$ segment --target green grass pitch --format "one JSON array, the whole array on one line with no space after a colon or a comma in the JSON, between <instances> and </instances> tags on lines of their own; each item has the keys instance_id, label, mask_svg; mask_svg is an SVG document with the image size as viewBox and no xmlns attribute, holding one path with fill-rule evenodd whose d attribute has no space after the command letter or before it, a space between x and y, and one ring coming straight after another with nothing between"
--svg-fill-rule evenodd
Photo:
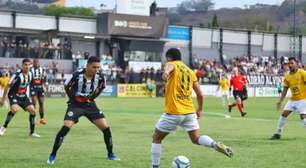
<instances>
[{"instance_id":1,"label":"green grass pitch","mask_svg":"<svg viewBox=\"0 0 306 168\"><path fill-rule=\"evenodd\" d=\"M28 137L28 114L20 110L9 126L5 136L0 137L0 168L41 168L45 167L62 168L150 168L150 155L151 137L156 123L163 111L163 98L104 98L97 100L98 105L102 108L111 126L116 154L120 157L122 161L106 161L106 151L102 134L97 128L84 118L73 128L66 138L58 154L56 163L52 166L46 164L47 157L51 150L56 133L62 125L66 107L66 99L62 98L47 99L46 106L46 118L49 123L45 126L37 125L37 132L42 136L39 140ZM222 115L226 113L226 108L222 106L219 98L204 98L204 114L200 121L201 133L207 135L232 147L234 151L234 157L230 159L210 149L194 145L190 141L186 133L181 129L166 138L163 144L161 168L170 168L172 160L176 155L184 155L190 159L192 168L298 168L305 167L306 157L306 131L297 114L291 116L285 128L282 139L278 141L272 141L268 140L275 130L277 120L280 113L275 110L276 98L252 98L247 101L245 107L248 114L246 118L241 118L236 108L232 111L232 119L227 119ZM0 121L2 125L7 113L7 109L0 108Z\"/></svg>"}]
</instances>

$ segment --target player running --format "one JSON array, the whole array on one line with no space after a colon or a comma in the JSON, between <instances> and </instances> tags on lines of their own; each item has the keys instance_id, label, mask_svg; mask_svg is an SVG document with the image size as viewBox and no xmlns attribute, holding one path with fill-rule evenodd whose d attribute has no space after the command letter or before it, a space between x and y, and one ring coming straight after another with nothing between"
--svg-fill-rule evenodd
<instances>
[{"instance_id":1,"label":"player running","mask_svg":"<svg viewBox=\"0 0 306 168\"><path fill-rule=\"evenodd\" d=\"M10 104L10 110L7 115L4 125L0 128L0 136L4 135L8 126L8 125L14 116L18 111L19 105L24 111L28 111L30 114L29 118L30 128L30 136L35 137L40 137L40 135L39 135L34 132L35 130L35 109L33 105L31 103L29 99L27 94L27 90L32 79L32 76L30 72L31 60L29 59L23 59L22 64L22 69L17 71L11 78L9 83L10 87L9 86L8 96Z\"/></svg>"},{"instance_id":2,"label":"player running","mask_svg":"<svg viewBox=\"0 0 306 168\"><path fill-rule=\"evenodd\" d=\"M65 85L65 91L69 98L68 104L68 108L64 120L64 124L56 136L53 148L51 153L48 158L47 163L50 164L54 164L56 159L56 154L62 143L65 137L73 126L78 122L80 117L84 116L98 127L102 131L104 135L104 139L108 153L107 157L110 160L120 160L113 152L113 147L111 131L109 126L102 111L98 108L94 99L98 97L105 87L106 83L104 76L99 72L100 68L100 59L97 57L89 57L86 68L78 71L74 73L71 79L66 80Z\"/></svg>"},{"instance_id":3,"label":"player running","mask_svg":"<svg viewBox=\"0 0 306 168\"><path fill-rule=\"evenodd\" d=\"M221 77L220 81L219 79L219 84L217 90L218 91L221 93L222 99L222 103L224 106L226 102L227 105L230 105L230 101L229 88L229 80L227 78L226 74L223 74Z\"/></svg>"},{"instance_id":4,"label":"player running","mask_svg":"<svg viewBox=\"0 0 306 168\"><path fill-rule=\"evenodd\" d=\"M30 84L30 92L32 100L34 107L36 107L36 103L38 99L39 106L39 110L40 118L39 123L43 125L47 124L46 120L44 118L45 111L44 110L44 106L45 88L47 88L48 87L46 70L40 66L40 63L38 59L34 59L33 63L33 67L31 68L31 72L33 76L33 79L31 83Z\"/></svg>"},{"instance_id":5,"label":"player running","mask_svg":"<svg viewBox=\"0 0 306 168\"><path fill-rule=\"evenodd\" d=\"M237 106L242 117L243 117L248 113L244 112L244 108L243 101L247 100L248 97L247 90L246 86L248 82L246 76L239 72L239 71L238 67L234 67L232 71L233 73L233 74L230 81L230 89L234 88L233 89L233 95L236 101L228 106L228 112L232 113L231 112L232 108L236 106L237 104Z\"/></svg>"},{"instance_id":6,"label":"player running","mask_svg":"<svg viewBox=\"0 0 306 168\"><path fill-rule=\"evenodd\" d=\"M297 112L299 113L305 127L306 129L306 71L303 70L298 68L298 62L295 57L291 57L290 59L289 57L289 66L290 72L285 74L284 80L283 83L284 88L280 99L277 103L277 107L278 111L280 109L289 89L290 87L291 95L292 95L290 99L285 106L283 112L278 120L277 129L275 133L271 138L271 140L278 140L281 138L281 134L286 122L289 115L293 112Z\"/></svg>"},{"instance_id":7,"label":"player running","mask_svg":"<svg viewBox=\"0 0 306 168\"><path fill-rule=\"evenodd\" d=\"M195 73L186 65L181 61L181 54L179 50L172 48L167 51L166 55L167 63L165 67L165 71L161 77L166 81L165 90L165 113L161 116L159 121L157 122L155 132L153 136L153 142L151 148L151 154L152 168L159 168L160 164L161 150L161 144L163 139L170 133L175 131L177 126L180 126L185 129L188 133L191 140L194 144L212 148L224 154L229 157L233 157L233 153L231 149L223 144L215 141L207 135L201 136L200 137L198 120L201 116L202 110L203 97L200 88L199 84L197 81ZM198 109L196 111L193 104L192 95L192 90L194 90L197 96L198 105Z\"/></svg>"},{"instance_id":8,"label":"player running","mask_svg":"<svg viewBox=\"0 0 306 168\"><path fill-rule=\"evenodd\" d=\"M9 80L10 80L9 76L8 67L4 67L2 72L0 72L0 88L2 91L2 97L0 101L0 106L3 106L5 104L6 98L8 92L9 86Z\"/></svg>"}]
</instances>

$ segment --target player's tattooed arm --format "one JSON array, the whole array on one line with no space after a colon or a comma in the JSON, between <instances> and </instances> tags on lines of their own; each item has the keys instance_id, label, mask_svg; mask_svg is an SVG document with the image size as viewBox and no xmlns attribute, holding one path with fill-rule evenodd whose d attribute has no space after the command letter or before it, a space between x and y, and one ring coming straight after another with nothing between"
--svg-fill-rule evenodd
<instances>
[{"instance_id":1,"label":"player's tattooed arm","mask_svg":"<svg viewBox=\"0 0 306 168\"><path fill-rule=\"evenodd\" d=\"M90 95L89 98L94 99L99 96L106 87L106 81L103 75L100 75L100 79L99 86L97 88L93 93L93 94Z\"/></svg>"},{"instance_id":2,"label":"player's tattooed arm","mask_svg":"<svg viewBox=\"0 0 306 168\"><path fill-rule=\"evenodd\" d=\"M174 65L172 64L168 64L170 63L166 64L164 73L162 75L162 79L165 81L167 81L170 74L174 69Z\"/></svg>"},{"instance_id":3,"label":"player's tattooed arm","mask_svg":"<svg viewBox=\"0 0 306 168\"><path fill-rule=\"evenodd\" d=\"M66 80L64 86L65 91L69 98L70 97L71 99L72 95L72 89L75 84L75 76L70 77L72 78Z\"/></svg>"}]
</instances>

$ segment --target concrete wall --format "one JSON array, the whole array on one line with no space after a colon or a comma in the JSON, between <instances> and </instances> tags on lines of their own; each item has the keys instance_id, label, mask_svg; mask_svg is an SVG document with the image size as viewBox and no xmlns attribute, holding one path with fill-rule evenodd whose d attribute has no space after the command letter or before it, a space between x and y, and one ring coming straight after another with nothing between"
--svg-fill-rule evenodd
<instances>
[{"instance_id":1,"label":"concrete wall","mask_svg":"<svg viewBox=\"0 0 306 168\"><path fill-rule=\"evenodd\" d=\"M37 15L17 13L16 16L16 28L19 29L40 30L40 31L51 30L56 30L56 17L54 16ZM59 24L59 28L60 32L82 33L91 34L95 34L97 33L96 26L96 20L94 19L75 18L69 17L60 17ZM0 28L13 28L13 18L12 13L8 12L0 12L0 16L1 20L0 24Z\"/></svg>"},{"instance_id":2,"label":"concrete wall","mask_svg":"<svg viewBox=\"0 0 306 168\"><path fill-rule=\"evenodd\" d=\"M0 23L0 27L3 27L8 28L13 27L13 21L11 13L4 12L0 12L0 17L1 19Z\"/></svg>"},{"instance_id":3,"label":"concrete wall","mask_svg":"<svg viewBox=\"0 0 306 168\"><path fill-rule=\"evenodd\" d=\"M46 30L55 30L56 28L56 21L54 17L48 16L37 15L23 14L17 14L16 17L16 28L24 29L41 30L45 31Z\"/></svg>"},{"instance_id":4,"label":"concrete wall","mask_svg":"<svg viewBox=\"0 0 306 168\"><path fill-rule=\"evenodd\" d=\"M62 32L67 32L82 33L95 34L97 33L96 24L96 20L94 19L85 19L75 18L61 17L60 19L59 26L59 30Z\"/></svg>"}]
</instances>

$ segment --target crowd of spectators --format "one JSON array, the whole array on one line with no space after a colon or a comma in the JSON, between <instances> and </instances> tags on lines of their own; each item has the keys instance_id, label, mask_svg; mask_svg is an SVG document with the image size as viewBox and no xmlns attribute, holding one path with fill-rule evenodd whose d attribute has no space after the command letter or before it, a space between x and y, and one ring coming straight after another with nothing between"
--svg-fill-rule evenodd
<instances>
[{"instance_id":1,"label":"crowd of spectators","mask_svg":"<svg viewBox=\"0 0 306 168\"><path fill-rule=\"evenodd\" d=\"M149 80L151 80L157 82L161 81L161 69L154 69L153 67L149 67L141 69L139 72L135 72L133 68L128 66L122 69L120 66L118 66L113 58L110 54L106 54L101 56L101 67L102 71L106 77L107 81L112 84L119 83L145 83Z\"/></svg>"},{"instance_id":2,"label":"crowd of spectators","mask_svg":"<svg viewBox=\"0 0 306 168\"><path fill-rule=\"evenodd\" d=\"M239 57L228 60L227 64L222 65L215 60L200 59L195 56L194 59L193 66L196 72L198 78L201 83L217 83L219 79L221 74L230 73L232 68L238 66L243 73L247 75L265 75L274 76L283 75L287 70L286 64L288 61L288 57L282 57L277 60L272 57L264 57L252 56L250 60L248 57Z\"/></svg>"},{"instance_id":3,"label":"crowd of spectators","mask_svg":"<svg viewBox=\"0 0 306 168\"><path fill-rule=\"evenodd\" d=\"M19 38L21 39L16 38L0 37L0 57L11 58L31 58L52 59L72 59L72 55L71 44L66 38L63 43L56 43L48 42L44 41L34 40L31 41L25 38Z\"/></svg>"},{"instance_id":4,"label":"crowd of spectators","mask_svg":"<svg viewBox=\"0 0 306 168\"><path fill-rule=\"evenodd\" d=\"M217 83L221 74L227 73L231 72L232 67L237 66L247 75L283 75L286 70L286 66L284 66L288 59L287 57L282 57L277 60L272 57L263 57L253 56L249 59L247 56L234 58L226 61L225 65L220 64L220 62L215 60L201 59L194 55L192 65L198 78L201 83ZM74 53L72 52L72 48L70 40L66 38L55 42L35 40L30 40L26 38L13 38L0 36L0 57L11 58L28 58L51 59L57 60L62 59L72 59L74 62L74 70L80 67L78 65L79 60L87 59L91 53L78 51ZM161 75L163 70L160 68L146 67L137 72L131 67L127 66L123 68L119 66L110 54L103 54L101 57L101 65L102 71L105 75L109 84L122 83L145 83L148 81L153 81L157 83L162 83ZM51 83L55 83L63 80L64 74L59 69L58 65L55 61L53 64L46 68L48 75L48 81ZM10 72L14 72L20 66L18 65L10 68Z\"/></svg>"}]
</instances>

